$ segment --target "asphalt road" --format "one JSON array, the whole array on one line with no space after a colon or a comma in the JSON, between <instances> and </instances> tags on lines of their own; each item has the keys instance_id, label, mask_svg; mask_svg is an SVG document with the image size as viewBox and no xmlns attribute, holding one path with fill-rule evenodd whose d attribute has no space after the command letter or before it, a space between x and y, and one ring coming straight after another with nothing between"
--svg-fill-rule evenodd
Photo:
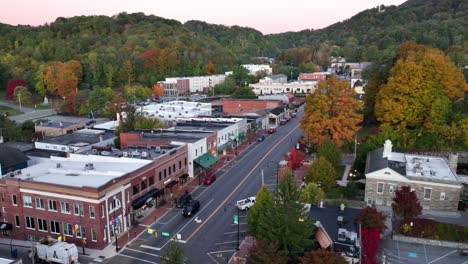
<instances>
[{"instance_id":1,"label":"asphalt road","mask_svg":"<svg viewBox=\"0 0 468 264\"><path fill-rule=\"evenodd\" d=\"M274 134L270 135L262 142L256 143L240 155L223 170L218 172L218 180L208 187L201 187L192 193L193 197L201 202L201 209L193 218L184 218L181 214L181 209L175 208L151 226L159 231L159 237L155 238L151 234L144 233L124 249L115 257L104 262L107 263L160 263L160 258L171 238L180 233L180 242L185 251L185 255L190 263L226 263L237 248L237 230L238 226L233 223L233 217L237 210L234 205L236 201L256 194L260 188L263 181L270 189L274 189L276 184L276 177L277 163L282 160L290 148L294 146L302 134L298 126L298 122L302 114L298 116L279 128ZM246 212L239 212L239 219L240 241L247 228ZM161 237L162 232L168 232L171 237Z\"/></svg>"}]
</instances>

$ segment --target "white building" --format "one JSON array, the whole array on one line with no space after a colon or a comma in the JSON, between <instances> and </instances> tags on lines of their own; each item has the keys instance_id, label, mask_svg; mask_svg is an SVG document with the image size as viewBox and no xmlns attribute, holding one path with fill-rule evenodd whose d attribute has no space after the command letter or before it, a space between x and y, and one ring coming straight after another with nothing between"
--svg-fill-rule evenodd
<instances>
[{"instance_id":1,"label":"white building","mask_svg":"<svg viewBox=\"0 0 468 264\"><path fill-rule=\"evenodd\" d=\"M271 65L263 64L245 64L240 66L246 68L249 72L250 75L255 75L259 72L264 70L267 75L271 75L272 73L272 68L269 66Z\"/></svg>"},{"instance_id":2,"label":"white building","mask_svg":"<svg viewBox=\"0 0 468 264\"><path fill-rule=\"evenodd\" d=\"M178 80L188 80L189 82L189 89L190 93L196 93L203 92L210 89L210 88L215 86L215 85L223 83L226 77L226 74L217 74L219 75L203 76L180 77L173 77L164 79L166 83L177 83Z\"/></svg>"},{"instance_id":3,"label":"white building","mask_svg":"<svg viewBox=\"0 0 468 264\"><path fill-rule=\"evenodd\" d=\"M188 102L186 101L172 101L167 103L155 104L155 103L144 106L137 110L141 112L146 116L151 117L151 116L156 117L163 120L175 120L176 118L185 117L211 116L211 103Z\"/></svg>"},{"instance_id":4,"label":"white building","mask_svg":"<svg viewBox=\"0 0 468 264\"><path fill-rule=\"evenodd\" d=\"M283 74L277 74L275 75L267 76L259 80L259 83L264 84L274 84L283 83L287 83L287 76Z\"/></svg>"},{"instance_id":5,"label":"white building","mask_svg":"<svg viewBox=\"0 0 468 264\"><path fill-rule=\"evenodd\" d=\"M291 93L294 94L306 94L313 93L317 87L317 82L292 82L290 83L281 83L265 84L259 83L255 84L251 84L248 86L252 87L253 91L256 95L275 94Z\"/></svg>"}]
</instances>

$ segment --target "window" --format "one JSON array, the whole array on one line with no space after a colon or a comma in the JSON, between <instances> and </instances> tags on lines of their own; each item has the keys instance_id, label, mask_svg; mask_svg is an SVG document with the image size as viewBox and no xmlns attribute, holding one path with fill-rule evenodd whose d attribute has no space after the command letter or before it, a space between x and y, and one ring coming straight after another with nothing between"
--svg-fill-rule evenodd
<instances>
[{"instance_id":1,"label":"window","mask_svg":"<svg viewBox=\"0 0 468 264\"><path fill-rule=\"evenodd\" d=\"M441 192L440 195L440 200L446 200L446 196L445 192Z\"/></svg>"},{"instance_id":2,"label":"window","mask_svg":"<svg viewBox=\"0 0 468 264\"><path fill-rule=\"evenodd\" d=\"M164 170L164 177L165 179L167 175L166 170L165 168Z\"/></svg>"},{"instance_id":3,"label":"window","mask_svg":"<svg viewBox=\"0 0 468 264\"><path fill-rule=\"evenodd\" d=\"M394 185L390 185L389 188L389 192L390 194L394 193Z\"/></svg>"},{"instance_id":4,"label":"window","mask_svg":"<svg viewBox=\"0 0 468 264\"><path fill-rule=\"evenodd\" d=\"M65 223L63 223L63 233L68 236L73 236L73 232L72 228L73 228L71 224Z\"/></svg>"},{"instance_id":5,"label":"window","mask_svg":"<svg viewBox=\"0 0 468 264\"><path fill-rule=\"evenodd\" d=\"M154 176L150 176L152 177L149 177L149 184L150 186L154 184Z\"/></svg>"},{"instance_id":6,"label":"window","mask_svg":"<svg viewBox=\"0 0 468 264\"><path fill-rule=\"evenodd\" d=\"M184 159L184 163L185 165L183 166L187 166L187 158Z\"/></svg>"},{"instance_id":7,"label":"window","mask_svg":"<svg viewBox=\"0 0 468 264\"><path fill-rule=\"evenodd\" d=\"M74 204L74 214L77 215L84 216L84 209L82 204Z\"/></svg>"},{"instance_id":8,"label":"window","mask_svg":"<svg viewBox=\"0 0 468 264\"><path fill-rule=\"evenodd\" d=\"M172 171L172 167L170 165L169 167L169 175L171 175Z\"/></svg>"},{"instance_id":9,"label":"window","mask_svg":"<svg viewBox=\"0 0 468 264\"><path fill-rule=\"evenodd\" d=\"M424 188L424 198L425 200L429 200L431 199L431 195L432 189L430 188Z\"/></svg>"},{"instance_id":10,"label":"window","mask_svg":"<svg viewBox=\"0 0 468 264\"><path fill-rule=\"evenodd\" d=\"M179 160L179 169L183 168L182 167L182 161Z\"/></svg>"},{"instance_id":11,"label":"window","mask_svg":"<svg viewBox=\"0 0 468 264\"><path fill-rule=\"evenodd\" d=\"M15 206L17 206L17 196L16 195L12 195L12 204Z\"/></svg>"},{"instance_id":12,"label":"window","mask_svg":"<svg viewBox=\"0 0 468 264\"><path fill-rule=\"evenodd\" d=\"M92 241L95 241L96 243L97 239L97 234L95 229L93 228L91 228L91 237Z\"/></svg>"},{"instance_id":13,"label":"window","mask_svg":"<svg viewBox=\"0 0 468 264\"><path fill-rule=\"evenodd\" d=\"M29 229L35 229L35 219L32 217L26 216L26 227Z\"/></svg>"},{"instance_id":14,"label":"window","mask_svg":"<svg viewBox=\"0 0 468 264\"><path fill-rule=\"evenodd\" d=\"M39 209L45 209L45 207L44 200L41 198L36 198L36 208Z\"/></svg>"},{"instance_id":15,"label":"window","mask_svg":"<svg viewBox=\"0 0 468 264\"><path fill-rule=\"evenodd\" d=\"M41 231L47 231L47 221L44 219L38 219L38 229Z\"/></svg>"},{"instance_id":16,"label":"window","mask_svg":"<svg viewBox=\"0 0 468 264\"><path fill-rule=\"evenodd\" d=\"M86 237L85 232L86 234L85 229L85 227L80 225L76 225L76 237L79 238L84 237L84 238Z\"/></svg>"},{"instance_id":17,"label":"window","mask_svg":"<svg viewBox=\"0 0 468 264\"><path fill-rule=\"evenodd\" d=\"M146 189L147 185L146 187L146 180L143 180L141 183L141 189L142 191Z\"/></svg>"},{"instance_id":18,"label":"window","mask_svg":"<svg viewBox=\"0 0 468 264\"><path fill-rule=\"evenodd\" d=\"M121 204L119 199L115 198L114 198L111 203L110 206L110 211L115 210L119 208L120 208Z\"/></svg>"},{"instance_id":19,"label":"window","mask_svg":"<svg viewBox=\"0 0 468 264\"><path fill-rule=\"evenodd\" d=\"M95 214L94 207L93 206L89 206L89 212L90 218L95 218Z\"/></svg>"},{"instance_id":20,"label":"window","mask_svg":"<svg viewBox=\"0 0 468 264\"><path fill-rule=\"evenodd\" d=\"M4 202L4 194L2 193L0 193L0 201L3 202Z\"/></svg>"},{"instance_id":21,"label":"window","mask_svg":"<svg viewBox=\"0 0 468 264\"><path fill-rule=\"evenodd\" d=\"M20 223L19 216L17 215L15 215L15 221L16 227L20 227Z\"/></svg>"},{"instance_id":22,"label":"window","mask_svg":"<svg viewBox=\"0 0 468 264\"><path fill-rule=\"evenodd\" d=\"M380 183L379 181L377 188L377 193L383 193L384 191L384 183Z\"/></svg>"},{"instance_id":23,"label":"window","mask_svg":"<svg viewBox=\"0 0 468 264\"><path fill-rule=\"evenodd\" d=\"M56 221L51 220L50 223L51 229L51 233L54 233L59 234L60 232L60 223Z\"/></svg>"},{"instance_id":24,"label":"window","mask_svg":"<svg viewBox=\"0 0 468 264\"><path fill-rule=\"evenodd\" d=\"M70 208L68 203L66 202L61 202L61 212L63 213L70 214Z\"/></svg>"},{"instance_id":25,"label":"window","mask_svg":"<svg viewBox=\"0 0 468 264\"><path fill-rule=\"evenodd\" d=\"M162 172L160 170L159 175L159 181L163 180L162 179Z\"/></svg>"},{"instance_id":26,"label":"window","mask_svg":"<svg viewBox=\"0 0 468 264\"><path fill-rule=\"evenodd\" d=\"M176 165L174 163L172 167L173 172L177 171L176 170Z\"/></svg>"},{"instance_id":27,"label":"window","mask_svg":"<svg viewBox=\"0 0 468 264\"><path fill-rule=\"evenodd\" d=\"M32 198L29 196L23 196L23 201L24 207L32 207Z\"/></svg>"},{"instance_id":28,"label":"window","mask_svg":"<svg viewBox=\"0 0 468 264\"><path fill-rule=\"evenodd\" d=\"M55 200L49 200L48 203L49 207L49 211L57 211L57 204Z\"/></svg>"},{"instance_id":29,"label":"window","mask_svg":"<svg viewBox=\"0 0 468 264\"><path fill-rule=\"evenodd\" d=\"M368 206L372 206L372 198L368 197L370 198L367 198L367 204Z\"/></svg>"}]
</instances>

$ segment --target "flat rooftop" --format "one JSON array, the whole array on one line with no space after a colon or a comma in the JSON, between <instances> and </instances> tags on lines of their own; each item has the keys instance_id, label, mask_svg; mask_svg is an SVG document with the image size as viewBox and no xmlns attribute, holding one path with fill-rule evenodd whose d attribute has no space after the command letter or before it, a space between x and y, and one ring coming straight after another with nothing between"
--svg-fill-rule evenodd
<instances>
[{"instance_id":1,"label":"flat rooftop","mask_svg":"<svg viewBox=\"0 0 468 264\"><path fill-rule=\"evenodd\" d=\"M64 145L71 145L79 143L94 144L99 142L102 140L107 140L115 137L114 132L110 131L99 130L87 129L82 129L84 130L79 130L72 133L59 136L55 137L49 137L39 142L44 143Z\"/></svg>"},{"instance_id":2,"label":"flat rooftop","mask_svg":"<svg viewBox=\"0 0 468 264\"><path fill-rule=\"evenodd\" d=\"M169 102L157 104L158 103L152 103L148 105L136 108L138 109L136 110L141 112L146 116L152 116L163 119L174 119L180 117L192 117L200 115L211 115L211 104L209 103L192 102L184 101L171 101Z\"/></svg>"},{"instance_id":3,"label":"flat rooftop","mask_svg":"<svg viewBox=\"0 0 468 264\"><path fill-rule=\"evenodd\" d=\"M404 158L406 162L406 175L410 177L421 177L452 181L459 181L455 175L449 167L445 159L440 157L431 157L414 155L410 155L406 154Z\"/></svg>"},{"instance_id":4,"label":"flat rooftop","mask_svg":"<svg viewBox=\"0 0 468 264\"><path fill-rule=\"evenodd\" d=\"M94 148L81 153L81 154L101 156L118 158L122 157L134 159L149 160L155 160L164 155L172 150L180 147L180 145L169 145L167 146L159 146L137 147L131 147L119 149L113 148Z\"/></svg>"},{"instance_id":5,"label":"flat rooftop","mask_svg":"<svg viewBox=\"0 0 468 264\"><path fill-rule=\"evenodd\" d=\"M21 180L75 187L88 187L97 188L104 185L110 181L132 172L152 162L151 160L147 160L127 158L121 158L107 157L92 155L70 154L70 157L67 158L51 156L50 159L40 159L38 163L27 168L21 170L21 174L14 175L14 178L20 178ZM7 178L12 176L3 176Z\"/></svg>"},{"instance_id":6,"label":"flat rooftop","mask_svg":"<svg viewBox=\"0 0 468 264\"><path fill-rule=\"evenodd\" d=\"M172 141L189 143L193 143L210 135L213 132L207 131L190 131L186 130L182 131L174 130L160 130L148 131L135 130L127 133L138 134L143 134L142 141L146 141L150 144L151 141L161 140L162 141Z\"/></svg>"},{"instance_id":7,"label":"flat rooftop","mask_svg":"<svg viewBox=\"0 0 468 264\"><path fill-rule=\"evenodd\" d=\"M35 124L37 126L43 127L60 128L65 128L73 126L80 126L80 125L84 127L85 126L85 122L78 123L68 122L63 122L47 120L44 120L40 119L42 120L37 120Z\"/></svg>"}]
</instances>

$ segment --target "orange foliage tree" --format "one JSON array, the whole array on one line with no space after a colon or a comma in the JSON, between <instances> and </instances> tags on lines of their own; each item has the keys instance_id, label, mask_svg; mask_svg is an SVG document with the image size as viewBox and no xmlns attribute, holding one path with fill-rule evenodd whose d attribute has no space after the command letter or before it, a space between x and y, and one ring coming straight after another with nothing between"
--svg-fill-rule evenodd
<instances>
[{"instance_id":1,"label":"orange foliage tree","mask_svg":"<svg viewBox=\"0 0 468 264\"><path fill-rule=\"evenodd\" d=\"M355 91L350 87L349 82L341 81L334 77L319 83L317 88L314 93L307 96L305 107L305 112L300 122L301 126L312 143L318 146L326 139L334 141L338 146L342 146L346 140L351 140L360 128L359 124L362 122L362 116L359 112L362 108L361 102L355 98Z\"/></svg>"},{"instance_id":2,"label":"orange foliage tree","mask_svg":"<svg viewBox=\"0 0 468 264\"><path fill-rule=\"evenodd\" d=\"M163 95L164 91L164 90L161 85L162 84L157 83L153 85L152 90L154 99L159 100L162 95Z\"/></svg>"}]
</instances>

